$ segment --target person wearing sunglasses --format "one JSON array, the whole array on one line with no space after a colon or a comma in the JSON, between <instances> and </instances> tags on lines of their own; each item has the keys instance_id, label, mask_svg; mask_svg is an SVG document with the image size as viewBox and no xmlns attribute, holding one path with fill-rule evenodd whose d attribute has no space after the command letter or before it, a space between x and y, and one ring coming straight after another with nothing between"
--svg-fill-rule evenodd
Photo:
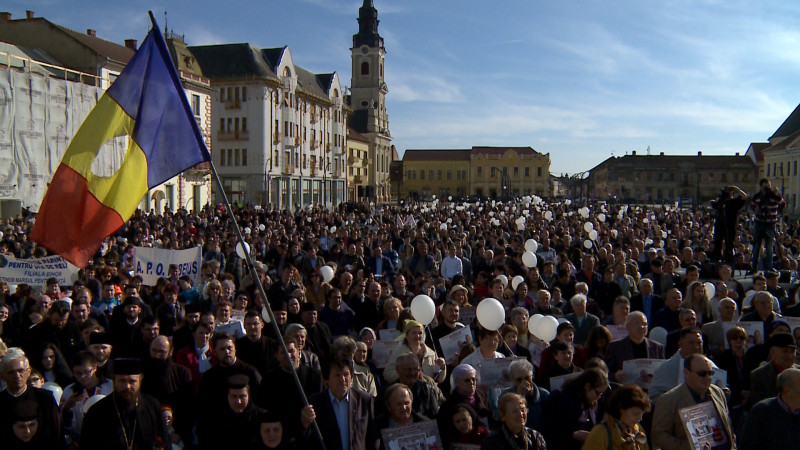
<instances>
[{"instance_id":1,"label":"person wearing sunglasses","mask_svg":"<svg viewBox=\"0 0 800 450\"><path fill-rule=\"evenodd\" d=\"M652 442L654 448L682 450L689 450L693 448L689 440L680 414L680 410L710 401L714 409L716 422L714 428L714 443L710 448L733 448L731 444L735 438L732 429L726 397L724 391L712 383L715 370L713 363L707 358L701 354L695 353L686 357L683 362L684 382L663 394L658 399L655 409L652 424ZM728 446L719 446L726 442Z\"/></svg>"}]
</instances>

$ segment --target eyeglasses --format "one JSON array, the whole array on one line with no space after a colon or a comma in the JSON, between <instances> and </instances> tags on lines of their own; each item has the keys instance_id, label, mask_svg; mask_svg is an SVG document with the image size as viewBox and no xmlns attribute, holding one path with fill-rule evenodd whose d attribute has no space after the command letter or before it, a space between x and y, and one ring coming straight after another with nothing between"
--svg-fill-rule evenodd
<instances>
[{"instance_id":1,"label":"eyeglasses","mask_svg":"<svg viewBox=\"0 0 800 450\"><path fill-rule=\"evenodd\" d=\"M524 381L532 381L532 376L528 375L530 376L522 377L518 377L514 379L517 383L520 383Z\"/></svg>"},{"instance_id":2,"label":"eyeglasses","mask_svg":"<svg viewBox=\"0 0 800 450\"><path fill-rule=\"evenodd\" d=\"M715 374L715 370L711 369L713 370L706 370L694 372L694 373L700 377L703 377L712 376Z\"/></svg>"}]
</instances>

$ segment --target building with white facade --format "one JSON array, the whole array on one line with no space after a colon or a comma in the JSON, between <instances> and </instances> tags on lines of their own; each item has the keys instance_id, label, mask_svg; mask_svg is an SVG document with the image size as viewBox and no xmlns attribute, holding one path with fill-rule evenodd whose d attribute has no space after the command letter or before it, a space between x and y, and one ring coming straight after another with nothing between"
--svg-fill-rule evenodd
<instances>
[{"instance_id":1,"label":"building with white facade","mask_svg":"<svg viewBox=\"0 0 800 450\"><path fill-rule=\"evenodd\" d=\"M216 143L213 159L229 201L237 203L267 203L270 207L289 208L314 204L335 205L345 200L345 161L347 110L337 73L315 74L295 65L289 47L263 49L245 43L188 47L205 75L210 79L214 91L212 95L212 140ZM222 201L217 192L216 201Z\"/></svg>"}]
</instances>

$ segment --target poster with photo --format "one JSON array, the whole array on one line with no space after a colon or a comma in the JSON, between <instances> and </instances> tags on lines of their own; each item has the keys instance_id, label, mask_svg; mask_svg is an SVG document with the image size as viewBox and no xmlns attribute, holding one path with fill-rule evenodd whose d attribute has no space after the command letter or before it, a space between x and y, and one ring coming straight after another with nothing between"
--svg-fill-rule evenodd
<instances>
[{"instance_id":1,"label":"poster with photo","mask_svg":"<svg viewBox=\"0 0 800 450\"><path fill-rule=\"evenodd\" d=\"M517 358L511 357L497 358L484 360L481 365L480 370L480 384L488 386L493 389L496 388L505 388L512 387L514 384L509 371L509 365Z\"/></svg>"},{"instance_id":2,"label":"poster with photo","mask_svg":"<svg viewBox=\"0 0 800 450\"><path fill-rule=\"evenodd\" d=\"M469 306L471 307L461 307L459 313L459 319L458 321L468 327L471 325L476 317L476 307Z\"/></svg>"},{"instance_id":3,"label":"poster with photo","mask_svg":"<svg viewBox=\"0 0 800 450\"><path fill-rule=\"evenodd\" d=\"M567 381L580 375L580 372L573 373L564 375L550 378L550 391L552 392L556 390L561 388Z\"/></svg>"},{"instance_id":4,"label":"poster with photo","mask_svg":"<svg viewBox=\"0 0 800 450\"><path fill-rule=\"evenodd\" d=\"M728 330L737 326L742 327L745 331L748 337L746 345L746 349L749 349L755 345L760 344L764 342L764 324L760 321L746 321L744 322L723 322L723 335L727 335ZM730 348L727 338L725 341L726 349Z\"/></svg>"},{"instance_id":5,"label":"poster with photo","mask_svg":"<svg viewBox=\"0 0 800 450\"><path fill-rule=\"evenodd\" d=\"M402 427L386 428L381 431L384 448L388 450L442 450L443 446L436 421L424 421L410 424Z\"/></svg>"},{"instance_id":6,"label":"poster with photo","mask_svg":"<svg viewBox=\"0 0 800 450\"><path fill-rule=\"evenodd\" d=\"M628 337L627 327L623 324L618 325L610 324L605 326L610 332L612 336L612 340L618 340L623 338Z\"/></svg>"},{"instance_id":7,"label":"poster with photo","mask_svg":"<svg viewBox=\"0 0 800 450\"><path fill-rule=\"evenodd\" d=\"M379 340L383 340L387 341L389 340L393 340L402 334L400 330L394 329L383 329L378 331L379 335Z\"/></svg>"},{"instance_id":8,"label":"poster with photo","mask_svg":"<svg viewBox=\"0 0 800 450\"><path fill-rule=\"evenodd\" d=\"M685 408L679 410L679 416L689 439L690 444L693 449L698 450L703 449L707 443L711 449L728 448L728 437L725 431L724 426L713 403L709 401Z\"/></svg>"},{"instance_id":9,"label":"poster with photo","mask_svg":"<svg viewBox=\"0 0 800 450\"><path fill-rule=\"evenodd\" d=\"M471 328L466 326L459 328L447 335L439 339L439 343L442 350L442 357L444 357L448 365L456 365L458 354L462 347L468 343L473 343Z\"/></svg>"},{"instance_id":10,"label":"poster with photo","mask_svg":"<svg viewBox=\"0 0 800 450\"><path fill-rule=\"evenodd\" d=\"M379 340L373 342L372 355L377 368L384 368L387 364L392 351L402 343L394 340L385 341L383 340Z\"/></svg>"},{"instance_id":11,"label":"poster with photo","mask_svg":"<svg viewBox=\"0 0 800 450\"><path fill-rule=\"evenodd\" d=\"M625 375L625 383L635 384L645 390L648 390L653 379L655 370L664 362L664 360L658 359L635 359L624 361L623 366L623 371Z\"/></svg>"}]
</instances>

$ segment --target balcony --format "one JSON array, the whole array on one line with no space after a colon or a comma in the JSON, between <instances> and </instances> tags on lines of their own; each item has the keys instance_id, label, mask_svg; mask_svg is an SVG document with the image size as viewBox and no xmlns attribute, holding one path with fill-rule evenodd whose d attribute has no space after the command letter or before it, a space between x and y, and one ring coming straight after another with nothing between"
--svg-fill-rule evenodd
<instances>
[{"instance_id":1,"label":"balcony","mask_svg":"<svg viewBox=\"0 0 800 450\"><path fill-rule=\"evenodd\" d=\"M310 170L310 175L311 177L315 177L317 175L317 171L316 167L312 165L312 166Z\"/></svg>"},{"instance_id":2,"label":"balcony","mask_svg":"<svg viewBox=\"0 0 800 450\"><path fill-rule=\"evenodd\" d=\"M239 109L240 107L240 101L237 99L231 99L233 100L229 100L225 101L224 107L226 110L235 109Z\"/></svg>"},{"instance_id":3,"label":"balcony","mask_svg":"<svg viewBox=\"0 0 800 450\"><path fill-rule=\"evenodd\" d=\"M273 136L273 143L276 144L280 143L281 137L281 133L275 133Z\"/></svg>"},{"instance_id":4,"label":"balcony","mask_svg":"<svg viewBox=\"0 0 800 450\"><path fill-rule=\"evenodd\" d=\"M362 182L363 181L361 176L359 175L353 177L353 183L357 184L361 184Z\"/></svg>"},{"instance_id":5,"label":"balcony","mask_svg":"<svg viewBox=\"0 0 800 450\"><path fill-rule=\"evenodd\" d=\"M291 175L293 174L295 169L294 165L284 165L282 169L281 168L281 173L285 175Z\"/></svg>"}]
</instances>

